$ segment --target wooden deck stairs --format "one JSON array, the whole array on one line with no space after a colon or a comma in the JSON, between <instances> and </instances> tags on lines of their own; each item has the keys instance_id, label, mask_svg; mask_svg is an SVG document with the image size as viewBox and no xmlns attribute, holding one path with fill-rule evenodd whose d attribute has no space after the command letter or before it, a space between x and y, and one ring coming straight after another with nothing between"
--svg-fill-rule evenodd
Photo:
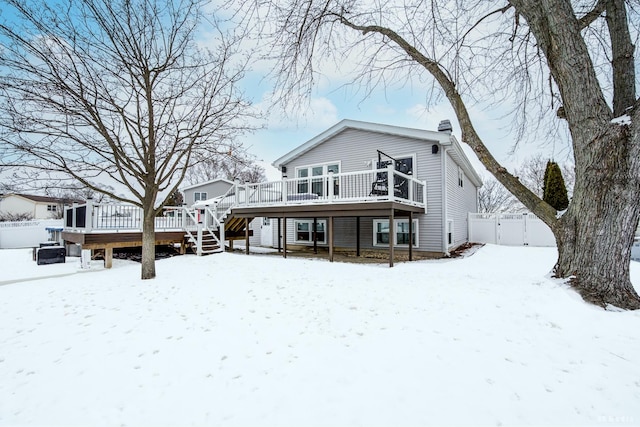
<instances>
[{"instance_id":1,"label":"wooden deck stairs","mask_svg":"<svg viewBox=\"0 0 640 427\"><path fill-rule=\"evenodd\" d=\"M235 240L244 240L246 236L246 224L250 223L255 218L248 218L248 222L243 218L225 215L221 219L224 223L225 235L224 239L231 242ZM211 229L204 227L202 231L201 244L201 254L204 255L221 252L220 231L217 229ZM193 252L197 254L198 249L197 235L188 232L185 236L187 244ZM254 232L250 231L249 235L252 236Z\"/></svg>"}]
</instances>

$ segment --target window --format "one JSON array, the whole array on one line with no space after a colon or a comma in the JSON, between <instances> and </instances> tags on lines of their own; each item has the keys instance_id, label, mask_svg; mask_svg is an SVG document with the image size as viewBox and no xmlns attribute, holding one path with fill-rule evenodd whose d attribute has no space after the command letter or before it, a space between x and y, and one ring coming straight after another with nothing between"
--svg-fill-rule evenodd
<instances>
[{"instance_id":1,"label":"window","mask_svg":"<svg viewBox=\"0 0 640 427\"><path fill-rule=\"evenodd\" d=\"M340 164L336 162L337 163L331 163L306 166L300 167L296 169L296 177L298 178L297 189L298 193L305 194L310 192L321 197L329 194L326 176L331 172L335 174L340 173ZM333 195L339 195L339 178L334 178L333 187ZM311 179L303 179L311 177Z\"/></svg>"},{"instance_id":2,"label":"window","mask_svg":"<svg viewBox=\"0 0 640 427\"><path fill-rule=\"evenodd\" d=\"M447 237L448 245L452 245L453 243L454 223L455 222L451 219L448 219L447 222Z\"/></svg>"},{"instance_id":3,"label":"window","mask_svg":"<svg viewBox=\"0 0 640 427\"><path fill-rule=\"evenodd\" d=\"M317 239L318 243L326 243L326 220L317 220L317 230L314 230L314 224L313 220L294 220L295 236L294 241L297 243L313 243L314 239L314 235L313 232L315 231L317 235Z\"/></svg>"},{"instance_id":4,"label":"window","mask_svg":"<svg viewBox=\"0 0 640 427\"><path fill-rule=\"evenodd\" d=\"M458 167L458 183L459 187L463 187L464 181L464 174L461 168L462 167Z\"/></svg>"},{"instance_id":5,"label":"window","mask_svg":"<svg viewBox=\"0 0 640 427\"><path fill-rule=\"evenodd\" d=\"M374 232L373 241L374 246L389 246L389 221L386 219L376 219L373 223L373 228ZM409 234L409 223L408 219L395 219L394 224L395 234L394 245L401 246L408 246L410 241ZM414 218L413 223L412 235L413 247L418 247L418 220Z\"/></svg>"},{"instance_id":6,"label":"window","mask_svg":"<svg viewBox=\"0 0 640 427\"><path fill-rule=\"evenodd\" d=\"M205 192L194 192L194 202L203 201L203 200L207 200L207 193Z\"/></svg>"},{"instance_id":7,"label":"window","mask_svg":"<svg viewBox=\"0 0 640 427\"><path fill-rule=\"evenodd\" d=\"M47 204L47 211L50 212L57 212L57 205L53 204L49 204L48 206Z\"/></svg>"},{"instance_id":8,"label":"window","mask_svg":"<svg viewBox=\"0 0 640 427\"><path fill-rule=\"evenodd\" d=\"M300 193L305 194L309 192L308 187L308 180L298 180L298 193ZM304 169L298 169L296 174L297 178L304 178L308 177L309 172L307 168L302 168Z\"/></svg>"}]
</instances>

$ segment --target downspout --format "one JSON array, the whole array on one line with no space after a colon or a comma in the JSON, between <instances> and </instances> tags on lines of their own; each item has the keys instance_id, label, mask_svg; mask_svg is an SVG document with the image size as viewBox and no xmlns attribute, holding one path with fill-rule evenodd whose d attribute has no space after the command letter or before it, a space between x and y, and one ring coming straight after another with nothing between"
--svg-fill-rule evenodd
<instances>
[{"instance_id":1,"label":"downspout","mask_svg":"<svg viewBox=\"0 0 640 427\"><path fill-rule=\"evenodd\" d=\"M446 148L442 150L442 160L441 158L442 165L441 169L443 173L442 177L442 236L443 252L445 256L449 257L447 232L448 222L448 211L447 206L448 202L447 193L447 155L450 149Z\"/></svg>"}]
</instances>

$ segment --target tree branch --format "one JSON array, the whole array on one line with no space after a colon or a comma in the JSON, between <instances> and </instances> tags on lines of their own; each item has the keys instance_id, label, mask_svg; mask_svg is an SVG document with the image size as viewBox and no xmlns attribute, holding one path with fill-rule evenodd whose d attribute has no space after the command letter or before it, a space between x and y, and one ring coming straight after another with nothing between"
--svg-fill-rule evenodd
<instances>
[{"instance_id":1,"label":"tree branch","mask_svg":"<svg viewBox=\"0 0 640 427\"><path fill-rule=\"evenodd\" d=\"M388 28L374 25L365 26L356 24L339 14L334 14L341 23L348 27L361 32L365 35L369 33L377 33L390 39L433 76L441 87L454 110L462 130L462 140L469 144L485 167L530 210L554 230L558 225L555 209L542 200L499 164L487 148L475 130L465 104L454 83L448 76L439 63L425 56L396 32Z\"/></svg>"}]
</instances>

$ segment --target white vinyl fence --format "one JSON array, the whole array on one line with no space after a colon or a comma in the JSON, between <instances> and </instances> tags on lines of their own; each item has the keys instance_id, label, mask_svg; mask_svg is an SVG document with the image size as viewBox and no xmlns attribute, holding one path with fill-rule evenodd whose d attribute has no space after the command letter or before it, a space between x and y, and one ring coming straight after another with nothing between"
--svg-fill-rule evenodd
<instances>
[{"instance_id":1,"label":"white vinyl fence","mask_svg":"<svg viewBox=\"0 0 640 427\"><path fill-rule=\"evenodd\" d=\"M49 233L46 229L48 227L63 228L63 220L39 220L27 221L5 222L0 222L0 249L10 249L38 247L40 243L48 241Z\"/></svg>"},{"instance_id":2,"label":"white vinyl fence","mask_svg":"<svg viewBox=\"0 0 640 427\"><path fill-rule=\"evenodd\" d=\"M500 214L478 213L470 213L468 222L469 230L469 242L489 243L501 245L516 246L556 246L555 238L550 228L541 220L534 215L529 213L506 213Z\"/></svg>"}]
</instances>

